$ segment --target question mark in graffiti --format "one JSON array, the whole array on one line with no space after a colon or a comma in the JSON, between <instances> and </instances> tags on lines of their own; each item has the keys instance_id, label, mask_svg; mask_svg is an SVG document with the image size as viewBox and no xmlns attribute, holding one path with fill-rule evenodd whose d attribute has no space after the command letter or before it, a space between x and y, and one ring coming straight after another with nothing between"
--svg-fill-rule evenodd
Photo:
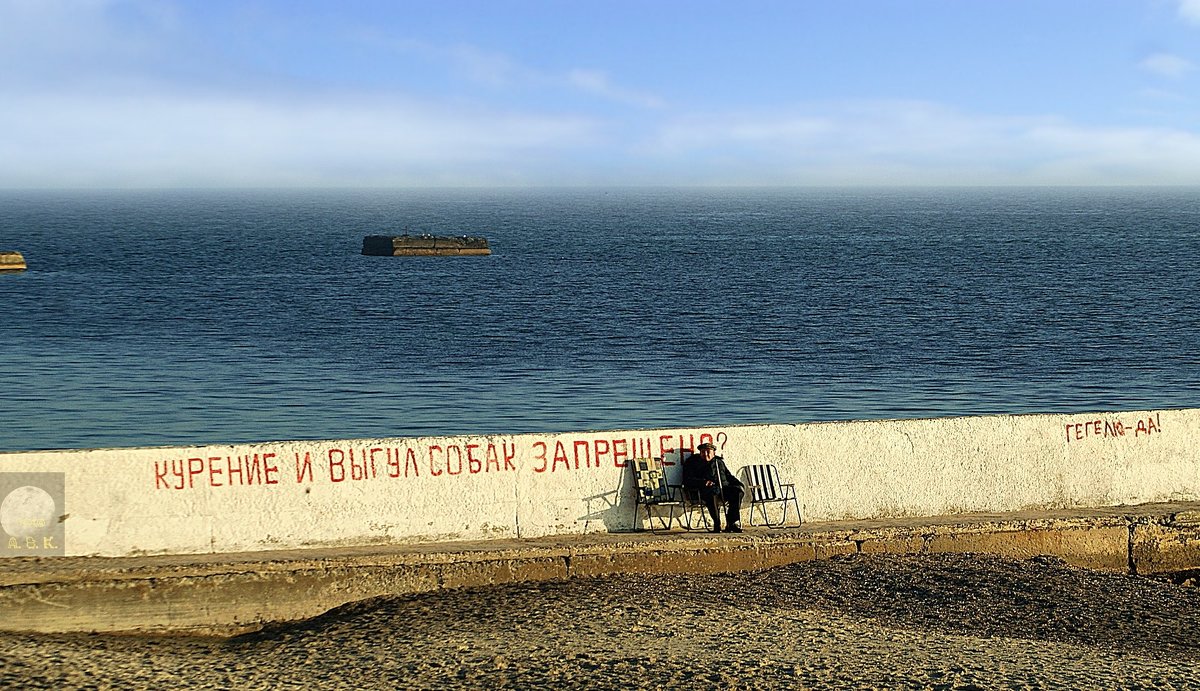
<instances>
[{"instance_id":1,"label":"question mark in graffiti","mask_svg":"<svg viewBox=\"0 0 1200 691\"><path fill-rule=\"evenodd\" d=\"M724 432L717 432L716 439L718 442L722 451L724 450L725 445L728 440L728 435Z\"/></svg>"}]
</instances>

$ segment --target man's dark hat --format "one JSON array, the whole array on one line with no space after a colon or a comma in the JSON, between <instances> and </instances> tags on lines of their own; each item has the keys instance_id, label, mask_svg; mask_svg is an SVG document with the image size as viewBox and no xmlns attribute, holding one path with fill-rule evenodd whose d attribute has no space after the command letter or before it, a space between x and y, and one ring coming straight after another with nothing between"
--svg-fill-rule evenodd
<instances>
[{"instance_id":1,"label":"man's dark hat","mask_svg":"<svg viewBox=\"0 0 1200 691\"><path fill-rule=\"evenodd\" d=\"M715 451L717 447L711 443L706 442L698 445L696 450L701 450L706 448L711 449Z\"/></svg>"}]
</instances>

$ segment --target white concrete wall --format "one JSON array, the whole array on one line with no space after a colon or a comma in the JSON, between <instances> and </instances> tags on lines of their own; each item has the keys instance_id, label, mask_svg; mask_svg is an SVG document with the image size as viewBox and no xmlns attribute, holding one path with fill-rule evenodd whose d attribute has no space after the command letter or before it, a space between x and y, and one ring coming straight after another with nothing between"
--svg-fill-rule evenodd
<instances>
[{"instance_id":1,"label":"white concrete wall","mask_svg":"<svg viewBox=\"0 0 1200 691\"><path fill-rule=\"evenodd\" d=\"M632 457L651 455L677 462L680 451L710 440L717 443L731 468L772 461L797 487L806 520L937 515L967 512L1128 504L1200 498L1200 409L1076 415L1001 416L928 420L878 421L451 438L409 438L0 454L0 472L62 472L65 476L65 551L69 556L223 552L337 545L359 545L627 530L634 526L630 470L623 465Z\"/></svg>"}]
</instances>

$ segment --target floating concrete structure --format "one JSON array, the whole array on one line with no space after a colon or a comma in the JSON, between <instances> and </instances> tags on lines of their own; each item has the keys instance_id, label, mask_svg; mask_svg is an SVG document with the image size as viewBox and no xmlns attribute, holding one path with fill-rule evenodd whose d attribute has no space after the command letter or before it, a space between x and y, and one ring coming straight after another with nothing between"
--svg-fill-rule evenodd
<instances>
[{"instance_id":1,"label":"floating concrete structure","mask_svg":"<svg viewBox=\"0 0 1200 691\"><path fill-rule=\"evenodd\" d=\"M484 256L492 254L487 239L482 237L460 236L407 235L397 236L371 235L364 238L362 250L362 255L375 256Z\"/></svg>"},{"instance_id":2,"label":"floating concrete structure","mask_svg":"<svg viewBox=\"0 0 1200 691\"><path fill-rule=\"evenodd\" d=\"M0 251L0 272L9 271L22 271L27 269L26 260L20 252L16 251Z\"/></svg>"},{"instance_id":3,"label":"floating concrete structure","mask_svg":"<svg viewBox=\"0 0 1200 691\"><path fill-rule=\"evenodd\" d=\"M980 551L1014 555L1056 554L1077 565L1140 573L1200 568L1200 408L1068 415L1028 415L538 434L288 442L236 445L0 453L0 622L33 630L233 629L306 616L360 597L483 583L635 571L730 570L762 567L842 553L878 551ZM805 525L716 537L691 532L646 533L636 506L630 460L647 456L664 458L669 481L678 481L681 459L702 442L713 442L735 472L743 465L770 462L797 488Z\"/></svg>"}]
</instances>

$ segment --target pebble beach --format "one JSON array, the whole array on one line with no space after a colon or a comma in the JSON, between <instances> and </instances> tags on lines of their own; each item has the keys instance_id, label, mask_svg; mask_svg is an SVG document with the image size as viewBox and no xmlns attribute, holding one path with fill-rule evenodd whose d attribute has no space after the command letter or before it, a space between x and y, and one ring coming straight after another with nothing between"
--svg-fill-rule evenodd
<instances>
[{"instance_id":1,"label":"pebble beach","mask_svg":"<svg viewBox=\"0 0 1200 691\"><path fill-rule=\"evenodd\" d=\"M1078 569L1051 557L1017 560L985 555L926 555L856 555L750 572L722 574L640 575L483 587L379 598L347 605L319 617L232 638L0 634L0 687L17 689L101 689L138 688L219 689L670 688L688 686L723 688L927 688L931 689L1050 688L1189 688L1200 684L1200 590L1188 583Z\"/></svg>"}]
</instances>

